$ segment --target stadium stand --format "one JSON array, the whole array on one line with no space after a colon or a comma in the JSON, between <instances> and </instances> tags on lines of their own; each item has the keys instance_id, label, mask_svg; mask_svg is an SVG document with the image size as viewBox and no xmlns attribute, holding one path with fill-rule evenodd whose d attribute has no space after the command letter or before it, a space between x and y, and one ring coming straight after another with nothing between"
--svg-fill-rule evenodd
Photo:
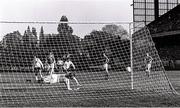
<instances>
[{"instance_id":1,"label":"stadium stand","mask_svg":"<svg viewBox=\"0 0 180 108\"><path fill-rule=\"evenodd\" d=\"M180 31L180 5L177 6L160 17L156 20L147 25L149 29L151 34L152 34L153 40L155 43L160 56L164 65L166 69L179 69L180 64L176 61L180 60L180 47L179 49L180 43L179 45L180 37L179 39Z\"/></svg>"}]
</instances>

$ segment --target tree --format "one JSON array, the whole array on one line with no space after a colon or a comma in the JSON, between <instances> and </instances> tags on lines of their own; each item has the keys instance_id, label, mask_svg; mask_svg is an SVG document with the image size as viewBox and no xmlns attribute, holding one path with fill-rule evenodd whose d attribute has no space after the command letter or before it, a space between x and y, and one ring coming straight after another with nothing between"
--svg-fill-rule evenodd
<instances>
[{"instance_id":1,"label":"tree","mask_svg":"<svg viewBox=\"0 0 180 108\"><path fill-rule=\"evenodd\" d=\"M40 35L40 39L44 39L44 33L43 26L41 26L40 33L39 37Z\"/></svg>"},{"instance_id":2,"label":"tree","mask_svg":"<svg viewBox=\"0 0 180 108\"><path fill-rule=\"evenodd\" d=\"M37 35L36 28L32 27L32 33L37 39Z\"/></svg>"},{"instance_id":3,"label":"tree","mask_svg":"<svg viewBox=\"0 0 180 108\"><path fill-rule=\"evenodd\" d=\"M109 49L109 44L108 44L111 39L115 37L112 36L112 34L102 31L93 30L90 34L91 35L87 35L84 37L83 44L83 49L90 57L92 62L90 63L93 65L98 65L102 64L103 51L104 53L108 47Z\"/></svg>"},{"instance_id":4,"label":"tree","mask_svg":"<svg viewBox=\"0 0 180 108\"><path fill-rule=\"evenodd\" d=\"M127 57L125 58L129 59L130 51L129 47L125 47L125 45L128 46L130 46L130 41L126 39L122 39L122 35L128 33L124 31L123 32L122 34L120 30L116 33L120 33L118 34L114 34L117 32L113 31L112 27L104 27L102 31L93 30L90 34L91 35L87 35L84 37L83 44L84 51L87 51L90 56L92 65L101 64L103 59L102 53L106 52L106 53L111 60L110 63L113 67L116 67L118 61L119 65L120 63L124 64L124 63L121 58L122 57ZM118 30L115 25L115 28L113 28L117 31Z\"/></svg>"},{"instance_id":5,"label":"tree","mask_svg":"<svg viewBox=\"0 0 180 108\"><path fill-rule=\"evenodd\" d=\"M40 45L40 47L42 47L45 40L44 33L43 26L41 26L39 37Z\"/></svg>"},{"instance_id":6,"label":"tree","mask_svg":"<svg viewBox=\"0 0 180 108\"><path fill-rule=\"evenodd\" d=\"M22 38L24 45L29 47L33 47L34 48L37 44L37 36L33 35L33 34L30 30L30 29L29 25L26 31L25 29L24 36ZM35 33L36 32L34 27L33 30L34 28L33 32Z\"/></svg>"},{"instance_id":7,"label":"tree","mask_svg":"<svg viewBox=\"0 0 180 108\"><path fill-rule=\"evenodd\" d=\"M31 32L30 27L28 25L27 32L27 33Z\"/></svg>"},{"instance_id":8,"label":"tree","mask_svg":"<svg viewBox=\"0 0 180 108\"><path fill-rule=\"evenodd\" d=\"M20 61L18 62L23 61L18 58L22 57L20 53L20 50L21 52L23 48L21 46L22 42L21 44L22 36L19 31L14 31L13 33L9 33L3 37L2 45L3 43L2 56L0 57L5 58L4 61L4 63L2 63L6 65L8 63L11 65L16 65L17 63L17 61Z\"/></svg>"},{"instance_id":9,"label":"tree","mask_svg":"<svg viewBox=\"0 0 180 108\"><path fill-rule=\"evenodd\" d=\"M124 39L128 39L129 36L128 35L127 29L126 31L123 27L124 26L118 25L112 24L114 25L105 25L102 29L102 31L109 33L115 35L113 36L121 37L122 41Z\"/></svg>"},{"instance_id":10,"label":"tree","mask_svg":"<svg viewBox=\"0 0 180 108\"><path fill-rule=\"evenodd\" d=\"M3 39L3 45L5 46L12 47L10 48L15 47L16 47L20 45L22 37L22 36L19 31L15 31L12 33L10 33L4 36Z\"/></svg>"},{"instance_id":11,"label":"tree","mask_svg":"<svg viewBox=\"0 0 180 108\"><path fill-rule=\"evenodd\" d=\"M62 16L60 20L60 22L63 22L59 24L58 25L57 31L60 33L58 34L65 34L72 35L73 31L72 26L71 28L68 24L68 18L66 16Z\"/></svg>"}]
</instances>

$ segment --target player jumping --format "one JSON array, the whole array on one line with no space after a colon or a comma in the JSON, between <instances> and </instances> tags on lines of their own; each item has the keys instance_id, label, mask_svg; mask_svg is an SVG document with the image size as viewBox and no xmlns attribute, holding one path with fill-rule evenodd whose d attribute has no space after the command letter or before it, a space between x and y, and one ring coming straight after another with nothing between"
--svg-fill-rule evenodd
<instances>
[{"instance_id":1,"label":"player jumping","mask_svg":"<svg viewBox=\"0 0 180 108\"><path fill-rule=\"evenodd\" d=\"M35 80L38 81L39 81L38 79L38 75L39 73L40 77L42 77L42 73L41 72L44 67L43 68L43 64L40 59L35 56L34 55L33 63L32 67L33 66L32 68L35 74Z\"/></svg>"},{"instance_id":2,"label":"player jumping","mask_svg":"<svg viewBox=\"0 0 180 108\"><path fill-rule=\"evenodd\" d=\"M64 63L63 68L66 74L66 77L70 79L74 79L77 85L77 86L81 86L77 79L75 78L75 74L76 73L72 72L72 68L75 69L75 65L73 63L70 59L71 58L67 58L67 59Z\"/></svg>"},{"instance_id":3,"label":"player jumping","mask_svg":"<svg viewBox=\"0 0 180 108\"><path fill-rule=\"evenodd\" d=\"M146 71L148 74L148 78L150 76L151 68L153 58L148 54L150 53L146 53L146 59L145 57L146 65Z\"/></svg>"},{"instance_id":4,"label":"player jumping","mask_svg":"<svg viewBox=\"0 0 180 108\"><path fill-rule=\"evenodd\" d=\"M105 69L106 73L106 78L108 81L109 77L109 73L108 68L109 58L105 55L107 54L103 53L104 59L105 57L105 63L104 61L103 68Z\"/></svg>"}]
</instances>

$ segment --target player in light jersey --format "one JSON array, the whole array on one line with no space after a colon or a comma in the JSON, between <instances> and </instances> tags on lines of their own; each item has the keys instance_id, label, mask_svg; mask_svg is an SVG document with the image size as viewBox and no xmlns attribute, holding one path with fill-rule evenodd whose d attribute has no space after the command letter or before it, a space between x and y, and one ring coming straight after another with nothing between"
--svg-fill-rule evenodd
<instances>
[{"instance_id":1,"label":"player in light jersey","mask_svg":"<svg viewBox=\"0 0 180 108\"><path fill-rule=\"evenodd\" d=\"M104 59L105 57L105 63L104 61L103 68L105 69L106 73L106 78L108 81L109 77L109 73L108 68L109 58L105 55L107 54L103 53Z\"/></svg>"},{"instance_id":2,"label":"player in light jersey","mask_svg":"<svg viewBox=\"0 0 180 108\"><path fill-rule=\"evenodd\" d=\"M70 79L74 79L77 85L77 86L81 86L77 79L75 78L75 74L76 73L72 72L72 68L75 69L75 65L73 63L70 59L71 58L67 58L67 59L64 63L63 68L66 74L66 77Z\"/></svg>"},{"instance_id":3,"label":"player in light jersey","mask_svg":"<svg viewBox=\"0 0 180 108\"><path fill-rule=\"evenodd\" d=\"M35 74L35 80L38 81L38 75L39 73L40 77L42 77L42 73L41 72L44 67L43 64L40 59L35 56L34 56L32 68Z\"/></svg>"},{"instance_id":4,"label":"player in light jersey","mask_svg":"<svg viewBox=\"0 0 180 108\"><path fill-rule=\"evenodd\" d=\"M148 78L150 75L151 69L153 58L148 54L150 53L146 53L146 59L145 57L146 67L146 72L148 72Z\"/></svg>"},{"instance_id":5,"label":"player in light jersey","mask_svg":"<svg viewBox=\"0 0 180 108\"><path fill-rule=\"evenodd\" d=\"M64 71L63 70L64 61L58 57L57 60L57 64L56 62L57 69L59 73Z\"/></svg>"},{"instance_id":6,"label":"player in light jersey","mask_svg":"<svg viewBox=\"0 0 180 108\"><path fill-rule=\"evenodd\" d=\"M49 66L49 73L51 76L54 72L55 63L55 59L53 53L51 51L46 60L46 62Z\"/></svg>"}]
</instances>

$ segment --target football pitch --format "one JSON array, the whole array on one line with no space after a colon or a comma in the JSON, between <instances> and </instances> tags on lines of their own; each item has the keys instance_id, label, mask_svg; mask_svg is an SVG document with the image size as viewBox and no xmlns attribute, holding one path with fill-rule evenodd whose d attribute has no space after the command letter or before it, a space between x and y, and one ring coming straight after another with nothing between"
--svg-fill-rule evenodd
<instances>
[{"instance_id":1,"label":"football pitch","mask_svg":"<svg viewBox=\"0 0 180 108\"><path fill-rule=\"evenodd\" d=\"M162 94L157 91L148 91L144 90L131 89L131 84L130 73L122 74L126 76L121 76L121 73L111 72L111 76L109 80L104 80L104 72L96 72L96 74L83 72L77 72L77 78L82 85L79 90L68 91L64 83L52 84L40 84L33 81L33 75L35 74L29 73L19 73L9 73L8 74L2 73L0 82L1 90L1 98L2 106L12 106L25 107L23 106L30 107L56 107L54 106L63 107L79 107L77 106L84 107L131 107L131 106L135 107L139 106L144 107L171 107L169 106L176 107L180 107L180 96L172 94L173 95L167 94ZM166 73L172 84L175 89L180 93L180 81L179 79L180 75L180 71L167 71ZM71 88L77 88L75 82L71 81Z\"/></svg>"}]
</instances>

